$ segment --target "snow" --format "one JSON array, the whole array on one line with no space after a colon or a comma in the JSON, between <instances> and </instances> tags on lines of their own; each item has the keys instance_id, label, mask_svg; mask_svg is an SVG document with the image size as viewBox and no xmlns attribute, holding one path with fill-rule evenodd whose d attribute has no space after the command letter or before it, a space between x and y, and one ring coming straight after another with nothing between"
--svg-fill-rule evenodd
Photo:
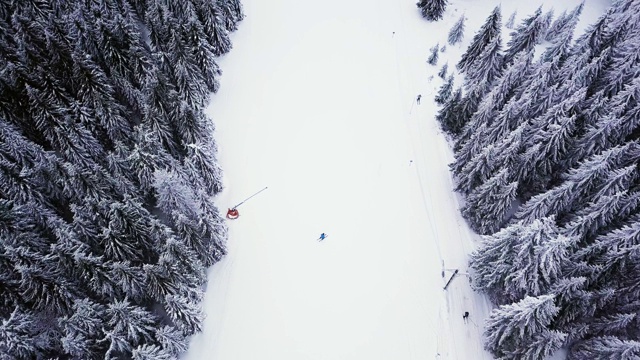
<instances>
[{"instance_id":1,"label":"snow","mask_svg":"<svg viewBox=\"0 0 640 360\"><path fill-rule=\"evenodd\" d=\"M448 59L450 71L498 0L450 1L443 20L432 24L421 18L413 1L367 0L303 2L298 0L243 1L247 17L233 36L234 50L219 61L224 72L221 88L208 110L215 123L220 163L225 172L226 189L216 201L222 212L268 185L267 189L239 207L240 218L229 222L229 254L209 270L209 283L204 301L206 317L203 333L194 336L185 359L492 359L482 347L482 323L492 307L485 297L472 291L465 273L469 254L477 245L478 238L459 215L460 199L453 191L448 165L454 158L433 117L438 110L432 99L443 81L435 74ZM463 43L447 47L435 67L426 64L429 47L446 44L448 32L463 12L467 18ZM533 2L502 3L503 23L518 5L516 24L540 5ZM578 29L582 29L604 11L608 1L587 1ZM577 0L553 1L556 14L579 4ZM446 291L442 289L454 269L461 270ZM469 324L462 322L463 311L470 311ZM329 235L323 242L316 241L322 231ZM415 103L416 94L422 94L421 106Z\"/></svg>"}]
</instances>

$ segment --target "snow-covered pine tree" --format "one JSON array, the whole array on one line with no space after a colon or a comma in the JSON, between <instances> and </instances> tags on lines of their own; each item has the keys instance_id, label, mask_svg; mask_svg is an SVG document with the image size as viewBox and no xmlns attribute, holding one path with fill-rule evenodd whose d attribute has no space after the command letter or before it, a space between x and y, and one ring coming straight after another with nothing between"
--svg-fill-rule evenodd
<instances>
[{"instance_id":1,"label":"snow-covered pine tree","mask_svg":"<svg viewBox=\"0 0 640 360\"><path fill-rule=\"evenodd\" d=\"M243 8L240 0L215 0L219 6L222 10L226 28L229 32L237 30L237 24L244 19L245 15L244 14Z\"/></svg>"},{"instance_id":2,"label":"snow-covered pine tree","mask_svg":"<svg viewBox=\"0 0 640 360\"><path fill-rule=\"evenodd\" d=\"M526 194L535 193L547 188L547 184L552 181L551 175L564 165L564 161L574 141L576 116L570 116L571 113L576 113L586 94L586 88L552 107L541 116L531 121L525 135L526 141L524 145L525 150L519 162L519 168L514 170L517 174L517 178L521 183L521 192Z\"/></svg>"},{"instance_id":3,"label":"snow-covered pine tree","mask_svg":"<svg viewBox=\"0 0 640 360\"><path fill-rule=\"evenodd\" d=\"M604 336L600 337L595 337L580 343L572 347L567 360L593 359L621 359L630 360L640 358L640 342L635 340L625 340L611 336Z\"/></svg>"},{"instance_id":4,"label":"snow-covered pine tree","mask_svg":"<svg viewBox=\"0 0 640 360\"><path fill-rule=\"evenodd\" d=\"M494 8L494 9L478 32L474 36L469 46L457 64L457 68L464 73L467 69L493 40L497 36L500 34L501 29L501 11L499 6Z\"/></svg>"},{"instance_id":5,"label":"snow-covered pine tree","mask_svg":"<svg viewBox=\"0 0 640 360\"><path fill-rule=\"evenodd\" d=\"M443 79L444 79L447 77L448 69L448 63L445 63L441 68L438 73L438 76Z\"/></svg>"},{"instance_id":6,"label":"snow-covered pine tree","mask_svg":"<svg viewBox=\"0 0 640 360\"><path fill-rule=\"evenodd\" d=\"M138 348L133 349L131 355L133 360L171 360L176 358L160 347L156 345L151 345L146 344L136 347Z\"/></svg>"},{"instance_id":7,"label":"snow-covered pine tree","mask_svg":"<svg viewBox=\"0 0 640 360\"><path fill-rule=\"evenodd\" d=\"M147 343L152 340L156 321L151 313L138 306L131 304L127 299L120 301L115 301L107 306L104 312L105 316L106 329L101 330L106 333L106 338L110 344L105 356L130 356L133 349L139 345Z\"/></svg>"},{"instance_id":8,"label":"snow-covered pine tree","mask_svg":"<svg viewBox=\"0 0 640 360\"><path fill-rule=\"evenodd\" d=\"M604 68L603 74L599 76L595 85L597 90L601 91L610 96L615 96L628 85L635 86L630 84L637 78L637 74L636 70L640 63L640 45L637 40L640 35L640 27L637 27L629 33L625 40L621 41L618 45L612 48L611 57L611 63Z\"/></svg>"},{"instance_id":9,"label":"snow-covered pine tree","mask_svg":"<svg viewBox=\"0 0 640 360\"><path fill-rule=\"evenodd\" d=\"M523 133L528 124L524 122L519 128L510 133L510 135L499 143L487 145L482 151L471 159L459 172L455 171L457 183L456 190L468 194L478 186L484 183L500 169L512 169L517 168L523 146ZM455 169L456 162L451 166Z\"/></svg>"},{"instance_id":10,"label":"snow-covered pine tree","mask_svg":"<svg viewBox=\"0 0 640 360\"><path fill-rule=\"evenodd\" d=\"M542 14L541 6L529 17L523 20L521 25L518 26L514 31L510 33L511 38L507 43L507 47L504 56L506 64L512 61L516 54L523 50L528 51L543 40L548 26L549 17Z\"/></svg>"},{"instance_id":11,"label":"snow-covered pine tree","mask_svg":"<svg viewBox=\"0 0 640 360\"><path fill-rule=\"evenodd\" d=\"M562 178L563 182L559 185L531 198L521 206L515 214L515 218L531 222L538 218L554 215L564 215L579 204L589 199L593 195L592 191L602 185L607 176L609 171L626 166L640 159L640 148L636 142L629 142L622 146L618 146L593 156L579 165L577 168L569 170Z\"/></svg>"},{"instance_id":12,"label":"snow-covered pine tree","mask_svg":"<svg viewBox=\"0 0 640 360\"><path fill-rule=\"evenodd\" d=\"M19 359L44 358L51 349L49 347L49 337L54 335L48 332L46 327L39 322L39 317L31 312L22 310L17 307L0 323L0 333L2 336L0 339L0 354L7 358Z\"/></svg>"},{"instance_id":13,"label":"snow-covered pine tree","mask_svg":"<svg viewBox=\"0 0 640 360\"><path fill-rule=\"evenodd\" d=\"M640 104L637 99L640 94L640 76L634 79L633 82L608 102L606 107L608 111L605 115L596 120L596 123L586 128L584 134L577 139L574 147L571 152L570 164L574 164L581 159L585 158L593 154L623 143L628 137L635 132L640 124Z\"/></svg>"},{"instance_id":14,"label":"snow-covered pine tree","mask_svg":"<svg viewBox=\"0 0 640 360\"><path fill-rule=\"evenodd\" d=\"M104 305L95 303L86 298L76 300L73 305L73 310L72 314L58 319L59 326L62 328L63 337L61 341L64 352L76 358L94 358L105 352L103 343L99 341L103 335L102 331L106 315Z\"/></svg>"},{"instance_id":15,"label":"snow-covered pine tree","mask_svg":"<svg viewBox=\"0 0 640 360\"><path fill-rule=\"evenodd\" d=\"M517 58L513 65L507 68L501 76L496 80L495 84L487 94L483 98L477 109L457 139L454 148L458 153L467 144L480 147L486 146L490 141L485 138L485 132L476 131L483 125L485 129L493 122L496 115L512 97L516 95L516 89L520 87L522 83L527 76L531 62L533 57L533 53L522 53ZM473 144L468 142L470 138L474 138ZM464 158L465 163L470 159ZM456 159L460 155L456 154Z\"/></svg>"},{"instance_id":16,"label":"snow-covered pine tree","mask_svg":"<svg viewBox=\"0 0 640 360\"><path fill-rule=\"evenodd\" d=\"M527 297L511 305L504 305L492 311L486 325L485 334L485 347L495 356L507 359L523 359L532 360L544 358L552 354L563 345L566 334L551 330L549 327L560 309L554 304L554 295L543 295L536 297Z\"/></svg>"},{"instance_id":17,"label":"snow-covered pine tree","mask_svg":"<svg viewBox=\"0 0 640 360\"><path fill-rule=\"evenodd\" d=\"M187 350L188 346L188 342L187 339L183 333L175 328L170 326L164 326L157 329L154 335L157 340L161 345L164 350L169 354L175 357Z\"/></svg>"},{"instance_id":18,"label":"snow-covered pine tree","mask_svg":"<svg viewBox=\"0 0 640 360\"><path fill-rule=\"evenodd\" d=\"M465 23L465 15L463 14L454 25L450 30L448 34L448 42L450 45L454 45L460 42L461 42L464 37Z\"/></svg>"},{"instance_id":19,"label":"snow-covered pine tree","mask_svg":"<svg viewBox=\"0 0 640 360\"><path fill-rule=\"evenodd\" d=\"M416 4L420 11L423 17L430 21L437 21L442 19L447 4L447 0L419 0L417 4Z\"/></svg>"},{"instance_id":20,"label":"snow-covered pine tree","mask_svg":"<svg viewBox=\"0 0 640 360\"><path fill-rule=\"evenodd\" d=\"M475 188L468 196L465 204L461 210L462 214L469 223L471 228L477 232L484 235L492 234L502 227L506 221L506 217L512 206L513 202L516 198L517 182L510 182L509 173L505 168L490 178L483 184Z\"/></svg>"},{"instance_id":21,"label":"snow-covered pine tree","mask_svg":"<svg viewBox=\"0 0 640 360\"><path fill-rule=\"evenodd\" d=\"M441 108L436 116L436 120L441 123L440 124L443 130L446 132L455 134L462 126L459 113L459 109L461 104L462 96L462 91L459 87L453 93L444 104L445 105Z\"/></svg>"},{"instance_id":22,"label":"snow-covered pine tree","mask_svg":"<svg viewBox=\"0 0 640 360\"><path fill-rule=\"evenodd\" d=\"M442 105L444 104L450 99L453 88L454 77L452 73L442 85L439 90L434 100L437 104Z\"/></svg>"},{"instance_id":23,"label":"snow-covered pine tree","mask_svg":"<svg viewBox=\"0 0 640 360\"><path fill-rule=\"evenodd\" d=\"M556 20L552 22L548 29L546 33L545 40L552 41L558 37L562 33L567 32L567 27L571 28L575 28L575 23L577 23L579 17L584 7L584 1L574 8L568 15L566 10L559 15Z\"/></svg>"},{"instance_id":24,"label":"snow-covered pine tree","mask_svg":"<svg viewBox=\"0 0 640 360\"><path fill-rule=\"evenodd\" d=\"M221 8L219 3L215 1L201 0L193 0L199 20L203 27L204 33L213 49L213 53L218 56L227 53L231 48L231 42L229 38L229 34L224 22L223 10Z\"/></svg>"},{"instance_id":25,"label":"snow-covered pine tree","mask_svg":"<svg viewBox=\"0 0 640 360\"><path fill-rule=\"evenodd\" d=\"M508 18L507 22L505 24L505 28L509 29L513 29L514 24L515 22L515 18L517 14L517 11L513 11Z\"/></svg>"},{"instance_id":26,"label":"snow-covered pine tree","mask_svg":"<svg viewBox=\"0 0 640 360\"><path fill-rule=\"evenodd\" d=\"M436 65L439 57L439 43L438 43L428 50L431 52L427 60L427 63L431 65Z\"/></svg>"},{"instance_id":27,"label":"snow-covered pine tree","mask_svg":"<svg viewBox=\"0 0 640 360\"><path fill-rule=\"evenodd\" d=\"M579 18L578 14L580 13L581 5L570 14L565 16L566 18L560 24L554 23L557 28L553 29L554 33L549 36L551 29L547 34L547 41L551 41L551 45L547 47L539 60L548 62L557 57L559 57L558 66L562 67L565 61L569 56L571 52L571 47L575 28Z\"/></svg>"},{"instance_id":28,"label":"snow-covered pine tree","mask_svg":"<svg viewBox=\"0 0 640 360\"><path fill-rule=\"evenodd\" d=\"M496 79L500 76L503 70L503 58L501 52L502 43L500 35L496 35L491 41L478 56L474 62L467 68L465 75L465 82L467 89L481 84L488 84L490 87Z\"/></svg>"},{"instance_id":29,"label":"snow-covered pine tree","mask_svg":"<svg viewBox=\"0 0 640 360\"><path fill-rule=\"evenodd\" d=\"M199 306L199 302L195 302L183 296L174 295L170 295L165 298L164 309L171 320L185 335L191 335L197 332L201 331L204 315Z\"/></svg>"},{"instance_id":30,"label":"snow-covered pine tree","mask_svg":"<svg viewBox=\"0 0 640 360\"><path fill-rule=\"evenodd\" d=\"M187 23L184 36L191 44L186 45L193 49L197 49L197 51L192 51L193 59L196 65L199 69L202 77L207 86L208 91L215 92L219 89L219 83L218 79L221 74L221 70L213 57L221 55L225 49L228 53L228 49L211 46L202 27L194 18L190 18L189 22Z\"/></svg>"}]
</instances>

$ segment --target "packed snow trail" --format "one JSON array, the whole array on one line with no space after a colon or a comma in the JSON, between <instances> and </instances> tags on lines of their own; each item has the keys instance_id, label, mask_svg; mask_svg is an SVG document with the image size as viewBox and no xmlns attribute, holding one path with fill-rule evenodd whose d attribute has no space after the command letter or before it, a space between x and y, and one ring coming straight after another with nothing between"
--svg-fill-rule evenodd
<instances>
[{"instance_id":1,"label":"packed snow trail","mask_svg":"<svg viewBox=\"0 0 640 360\"><path fill-rule=\"evenodd\" d=\"M216 124L220 160L229 186L217 203L225 209L265 185L270 188L241 207L239 219L230 223L229 255L211 270L205 303L206 319L203 333L194 338L187 358L198 359L422 359L435 357L439 307L442 298L441 286L440 265L419 191L420 186L413 167L409 166L411 151L401 112L408 99L399 98L392 30L385 16L398 8L394 2L344 1L334 0L314 3L284 0L266 2L244 1L247 16L234 38L234 50L220 63L225 72L220 93L214 96L211 112ZM314 241L322 231L331 235L321 242Z\"/></svg>"},{"instance_id":2,"label":"packed snow trail","mask_svg":"<svg viewBox=\"0 0 640 360\"><path fill-rule=\"evenodd\" d=\"M481 347L482 323L491 306L482 296L471 291L465 272L469 254L475 246L472 234L461 219L447 166L453 157L434 119L436 111L432 101L440 81L428 78L446 61L445 54L455 60L498 0L459 1L460 10L451 4L440 23L428 23L421 19L413 1L371 0L304 2L297 0L244 0L246 17L233 37L234 49L219 62L224 72L220 93L213 96L210 112L217 127L216 137L227 188L217 200L222 212L266 185L269 189L242 205L239 219L229 222L229 254L209 270L209 286L203 303L207 316L202 334L195 335L185 359L247 360L328 359L492 359ZM447 32L465 7L469 16L464 43L443 53L437 69L426 64L427 50L439 41L443 44ZM446 291L442 289L454 269L461 269ZM322 231L331 235L323 241L314 241ZM465 310L470 313L467 325L461 317ZM421 105L414 104L417 94L422 94ZM504 17L513 10L503 6ZM578 2L566 0L566 8Z\"/></svg>"}]
</instances>

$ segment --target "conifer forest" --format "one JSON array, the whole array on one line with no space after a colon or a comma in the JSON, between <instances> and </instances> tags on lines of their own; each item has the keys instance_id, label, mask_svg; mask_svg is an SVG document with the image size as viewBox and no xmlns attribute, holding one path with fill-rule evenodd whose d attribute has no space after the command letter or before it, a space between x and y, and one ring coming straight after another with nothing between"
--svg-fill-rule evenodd
<instances>
[{"instance_id":1,"label":"conifer forest","mask_svg":"<svg viewBox=\"0 0 640 360\"><path fill-rule=\"evenodd\" d=\"M206 269L225 255L226 227L211 199L221 189L221 173L216 161L216 146L212 137L213 124L202 112L211 92L217 91L220 71L214 58L231 50L229 35L244 16L239 0L96 0L86 1L27 0L0 1L0 359L174 359L186 349L188 336L200 330L203 315L200 306Z\"/></svg>"},{"instance_id":2,"label":"conifer forest","mask_svg":"<svg viewBox=\"0 0 640 360\"><path fill-rule=\"evenodd\" d=\"M223 189L214 133L214 121L203 113L223 74L215 59L232 50L230 35L245 17L240 0L0 0L0 359L176 359L188 349L190 336L202 331L206 270L226 255L227 226L213 200ZM517 21L513 12L504 25L501 7L487 10L488 18L478 30L466 26L464 13L448 32L447 42L433 44L426 63L436 66L440 53L474 35L458 62L444 64L437 75L445 81L433 101L440 107L435 119L449 141L456 159L449 165L456 189L463 199L462 216L482 240L469 260L471 285L496 305L483 325L485 348L498 359L543 359L565 348L568 360L640 358L640 0L615 0L605 14L579 34L575 29L585 5L557 14L543 7ZM428 21L440 21L452 1L419 0L418 13ZM503 28L510 29L509 38L503 39Z\"/></svg>"},{"instance_id":3,"label":"conifer forest","mask_svg":"<svg viewBox=\"0 0 640 360\"><path fill-rule=\"evenodd\" d=\"M485 324L485 347L498 359L542 359L562 347L568 347L568 359L640 359L640 184L638 170L640 155L640 1L622 0L613 2L613 6L583 33L574 35L574 30L584 4L557 16L539 9L515 24L506 43L501 39L502 15L499 6L492 11L456 65L464 78L462 87L452 91L450 82L445 83L437 97L441 107L437 118L453 144L455 160L450 166L458 190L465 198L462 214L472 228L484 237L478 249L471 257L472 287L489 295L496 307Z\"/></svg>"}]
</instances>

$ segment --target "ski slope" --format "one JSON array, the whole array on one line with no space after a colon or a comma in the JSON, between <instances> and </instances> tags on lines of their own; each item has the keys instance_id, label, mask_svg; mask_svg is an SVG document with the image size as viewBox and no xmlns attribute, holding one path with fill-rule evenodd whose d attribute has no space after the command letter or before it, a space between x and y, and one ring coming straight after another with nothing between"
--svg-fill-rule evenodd
<instances>
[{"instance_id":1,"label":"ski slope","mask_svg":"<svg viewBox=\"0 0 640 360\"><path fill-rule=\"evenodd\" d=\"M472 292L466 274L467 260L478 240L459 215L460 200L454 192L447 166L453 156L433 117L438 110L432 100L442 81L435 74L449 58L449 71L498 0L450 1L444 20L431 24L422 19L411 0L328 0L313 2L294 0L243 0L247 17L233 37L234 49L219 62L224 72L220 92L213 96L209 112L215 123L220 163L225 172L226 189L216 201L222 212L268 185L267 189L238 208L241 217L229 223L229 254L209 270L209 283L204 301L206 316L203 333L194 336L185 359L247 360L354 359L493 359L482 347L482 323L492 306L482 295ZM438 43L445 44L449 29L463 12L468 16L464 43L447 47L435 68L425 63L429 48ZM587 2L581 27L596 18L608 3L604 0ZM539 4L503 4L503 22L518 5L518 20L532 12ZM579 1L569 0L554 5L557 12L575 6ZM461 270L446 291L442 289L454 269ZM470 311L469 323L462 322L463 311ZM322 231L329 235L323 242L316 241ZM415 103L416 94L423 94L420 106Z\"/></svg>"}]
</instances>

